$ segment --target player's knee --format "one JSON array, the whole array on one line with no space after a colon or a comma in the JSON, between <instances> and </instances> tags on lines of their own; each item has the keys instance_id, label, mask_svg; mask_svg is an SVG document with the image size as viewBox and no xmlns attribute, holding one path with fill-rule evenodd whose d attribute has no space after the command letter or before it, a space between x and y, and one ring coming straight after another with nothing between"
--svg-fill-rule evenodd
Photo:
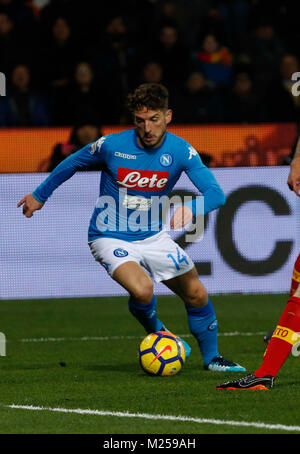
<instances>
[{"instance_id":1,"label":"player's knee","mask_svg":"<svg viewBox=\"0 0 300 454\"><path fill-rule=\"evenodd\" d=\"M153 294L153 283L149 280L146 281L139 282L134 286L136 287L132 290L131 295L139 304L147 304L152 300Z\"/></svg>"},{"instance_id":2,"label":"player's knee","mask_svg":"<svg viewBox=\"0 0 300 454\"><path fill-rule=\"evenodd\" d=\"M185 302L187 306L192 307L201 307L207 304L208 300L208 295L206 289L202 286L200 285L195 287L189 291L185 298Z\"/></svg>"}]
</instances>

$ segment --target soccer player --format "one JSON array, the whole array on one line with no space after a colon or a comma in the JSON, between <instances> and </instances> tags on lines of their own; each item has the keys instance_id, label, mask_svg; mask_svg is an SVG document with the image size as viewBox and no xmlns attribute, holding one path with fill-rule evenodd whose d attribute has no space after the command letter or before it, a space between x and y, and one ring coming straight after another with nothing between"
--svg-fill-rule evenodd
<instances>
[{"instance_id":1,"label":"soccer player","mask_svg":"<svg viewBox=\"0 0 300 454\"><path fill-rule=\"evenodd\" d=\"M217 386L218 390L268 390L273 387L276 376L288 357L294 345L300 341L300 253L294 266L289 298L287 304L284 309L277 326L274 331L265 352L262 364L253 374L249 374L242 378L236 380L223 383ZM288 184L291 190L293 190L298 197L300 197L300 136L298 140L295 154L290 166L290 170L288 178Z\"/></svg>"},{"instance_id":2,"label":"soccer player","mask_svg":"<svg viewBox=\"0 0 300 454\"><path fill-rule=\"evenodd\" d=\"M219 355L217 337L217 322L213 305L190 257L171 238L160 217L157 222L144 215L151 213L151 205L155 197L168 195L184 171L204 197L204 214L216 209L225 204L225 195L210 170L203 164L199 155L191 145L181 138L167 131L167 126L172 120L172 111L168 105L168 90L162 85L153 83L140 85L128 98L128 106L133 115L135 129L128 129L120 133L109 134L84 147L61 162L38 187L19 202L18 207L23 206L23 214L29 219L36 210L41 209L54 190L83 166L100 163L103 169L101 175L100 194L90 221L88 240L91 251L96 261L103 265L109 275L129 293L129 310L142 325L147 333L167 329L157 316L156 307L157 303L153 290L153 281L162 282L183 300L186 309L189 328L198 341L205 369L215 371L246 371L242 366ZM197 213L197 203L193 200L175 210L170 222L171 228L177 229L187 224ZM133 228L132 219L140 219L140 229ZM187 357L191 350L189 345L183 341Z\"/></svg>"}]
</instances>

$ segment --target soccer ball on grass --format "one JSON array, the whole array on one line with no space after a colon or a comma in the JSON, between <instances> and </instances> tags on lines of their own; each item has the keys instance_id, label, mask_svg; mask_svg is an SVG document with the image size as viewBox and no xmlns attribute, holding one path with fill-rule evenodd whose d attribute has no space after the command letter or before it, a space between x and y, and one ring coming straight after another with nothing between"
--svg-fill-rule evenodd
<instances>
[{"instance_id":1,"label":"soccer ball on grass","mask_svg":"<svg viewBox=\"0 0 300 454\"><path fill-rule=\"evenodd\" d=\"M180 371L185 361L185 349L180 339L175 335L169 332L163 331L159 331L147 335L140 344L139 353L140 365L144 371L151 375L162 376L170 376L174 375Z\"/></svg>"}]
</instances>

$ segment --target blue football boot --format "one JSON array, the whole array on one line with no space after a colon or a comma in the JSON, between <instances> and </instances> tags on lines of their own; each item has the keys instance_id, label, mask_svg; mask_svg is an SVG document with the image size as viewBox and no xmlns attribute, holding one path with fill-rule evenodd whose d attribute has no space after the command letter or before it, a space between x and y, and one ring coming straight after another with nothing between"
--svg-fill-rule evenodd
<instances>
[{"instance_id":1,"label":"blue football boot","mask_svg":"<svg viewBox=\"0 0 300 454\"><path fill-rule=\"evenodd\" d=\"M175 334L182 343L184 347L185 351L185 355L186 359L190 356L191 352L191 348L187 342L185 341L179 336ZM161 331L171 332L173 334L170 330L168 330L163 324L163 328L162 326Z\"/></svg>"},{"instance_id":2,"label":"blue football boot","mask_svg":"<svg viewBox=\"0 0 300 454\"><path fill-rule=\"evenodd\" d=\"M227 360L221 356L216 356L218 357L213 358L211 362L203 367L207 370L221 372L245 372L246 370L245 368L241 366L237 363Z\"/></svg>"},{"instance_id":3,"label":"blue football boot","mask_svg":"<svg viewBox=\"0 0 300 454\"><path fill-rule=\"evenodd\" d=\"M191 352L191 348L189 344L181 338L182 337L177 336L182 343L184 347L185 351L185 355L187 359L190 356Z\"/></svg>"}]
</instances>

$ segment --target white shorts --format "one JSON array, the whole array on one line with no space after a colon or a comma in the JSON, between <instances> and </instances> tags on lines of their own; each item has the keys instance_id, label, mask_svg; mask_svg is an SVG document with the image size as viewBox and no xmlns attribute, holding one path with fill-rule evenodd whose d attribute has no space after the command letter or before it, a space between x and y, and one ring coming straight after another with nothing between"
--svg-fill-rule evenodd
<instances>
[{"instance_id":1,"label":"white shorts","mask_svg":"<svg viewBox=\"0 0 300 454\"><path fill-rule=\"evenodd\" d=\"M188 255L169 235L167 231L164 230L146 239L130 242L125 241L114 238L99 238L89 243L89 246L96 261L100 262L111 277L118 266L129 261L133 261L144 267L148 271L155 282L158 282L170 279L190 271L195 265Z\"/></svg>"}]
</instances>

